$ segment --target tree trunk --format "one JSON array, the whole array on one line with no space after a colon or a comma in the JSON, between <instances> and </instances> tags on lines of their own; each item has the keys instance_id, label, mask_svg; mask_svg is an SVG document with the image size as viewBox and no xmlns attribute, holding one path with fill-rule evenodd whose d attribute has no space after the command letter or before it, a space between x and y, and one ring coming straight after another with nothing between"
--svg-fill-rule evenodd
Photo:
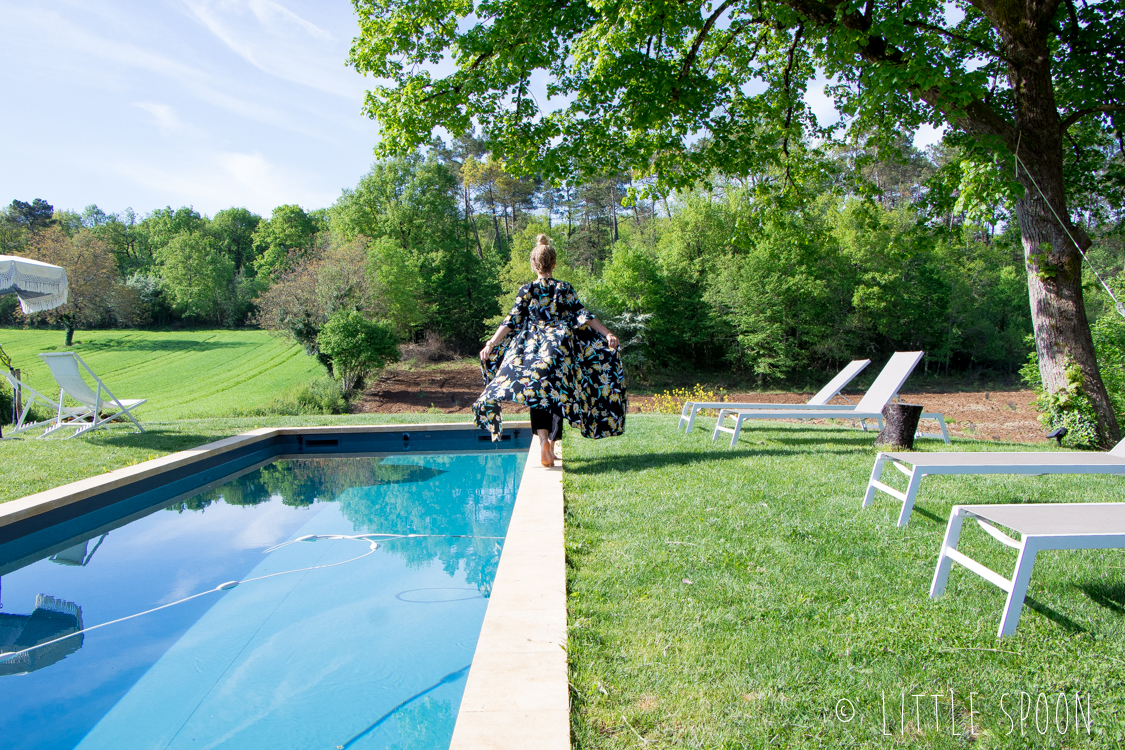
<instances>
[{"instance_id":1,"label":"tree trunk","mask_svg":"<svg viewBox=\"0 0 1125 750\"><path fill-rule=\"evenodd\" d=\"M951 121L991 150L999 138L1018 159L1018 179L1025 191L1014 210L1020 226L1028 276L1030 305L1043 388L1051 395L1068 387L1066 368L1075 364L1081 372L1082 389L1094 409L1099 442L1106 448L1120 439L1120 430L1099 371L1082 294L1080 245L1083 250L1091 244L1085 233L1070 222L1063 171L1064 133L1057 105L1051 68L1052 54L1048 44L1049 21L1058 3L1020 5L1001 0L978 0L974 3L988 18L1000 34L1001 52L1009 65L1008 72L1014 108L1014 122L1008 121L983 101L975 101L964 107L942 99L937 89L919 92L922 98L940 110L952 112Z\"/></svg>"},{"instance_id":2,"label":"tree trunk","mask_svg":"<svg viewBox=\"0 0 1125 750\"><path fill-rule=\"evenodd\" d=\"M65 346L69 347L73 345L73 338L75 330L75 325L73 320L64 320L65 332Z\"/></svg>"},{"instance_id":3,"label":"tree trunk","mask_svg":"<svg viewBox=\"0 0 1125 750\"><path fill-rule=\"evenodd\" d=\"M889 403L883 408L884 427L875 440L874 446L898 447L907 450L913 450L914 439L923 409L922 405L899 403Z\"/></svg>"},{"instance_id":4,"label":"tree trunk","mask_svg":"<svg viewBox=\"0 0 1125 750\"><path fill-rule=\"evenodd\" d=\"M1028 275L1030 305L1042 382L1047 392L1053 394L1068 387L1067 367L1074 364L1082 371L1082 387L1096 414L1099 443L1107 448L1120 439L1120 429L1099 370L1083 299L1080 250L1092 244L1085 233L1070 222L1063 171L1064 134L1056 103L1051 68L1051 56L1041 32L1022 24L1004 37L1012 64L1009 73L1015 97L1016 144L1008 144L1018 158L1018 177L1026 192L1016 205Z\"/></svg>"}]
</instances>

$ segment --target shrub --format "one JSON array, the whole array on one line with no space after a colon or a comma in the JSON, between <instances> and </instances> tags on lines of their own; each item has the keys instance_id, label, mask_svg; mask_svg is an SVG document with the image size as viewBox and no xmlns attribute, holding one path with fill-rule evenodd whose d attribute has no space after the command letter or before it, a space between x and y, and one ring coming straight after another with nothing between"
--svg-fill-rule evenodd
<instances>
[{"instance_id":1,"label":"shrub","mask_svg":"<svg viewBox=\"0 0 1125 750\"><path fill-rule=\"evenodd\" d=\"M669 414L681 414L685 403L689 401L696 402L726 402L728 397L725 389L710 390L697 383L692 389L680 388L665 391L654 396L654 403L652 410L658 413Z\"/></svg>"},{"instance_id":2,"label":"shrub","mask_svg":"<svg viewBox=\"0 0 1125 750\"><path fill-rule=\"evenodd\" d=\"M421 363L436 363L450 361L458 358L457 354L452 350L444 339L436 331L429 331L422 342L404 344L401 348L401 355L403 359L412 359Z\"/></svg>"},{"instance_id":3,"label":"shrub","mask_svg":"<svg viewBox=\"0 0 1125 750\"><path fill-rule=\"evenodd\" d=\"M1049 432L1063 427L1067 431L1060 443L1069 447L1094 450L1100 448L1095 412L1084 389L1083 374L1077 364L1069 363L1065 370L1067 386L1049 394L1043 387L1036 353L1033 349L1026 365L1019 371L1025 382L1037 392L1036 407L1040 413L1039 421Z\"/></svg>"},{"instance_id":4,"label":"shrub","mask_svg":"<svg viewBox=\"0 0 1125 750\"><path fill-rule=\"evenodd\" d=\"M399 355L396 338L390 326L383 323L367 320L361 313L354 311L338 312L331 317L321 330L317 342L320 350L331 362L334 375L340 380L345 397L351 393L367 374L382 367L388 362L396 360Z\"/></svg>"}]
</instances>

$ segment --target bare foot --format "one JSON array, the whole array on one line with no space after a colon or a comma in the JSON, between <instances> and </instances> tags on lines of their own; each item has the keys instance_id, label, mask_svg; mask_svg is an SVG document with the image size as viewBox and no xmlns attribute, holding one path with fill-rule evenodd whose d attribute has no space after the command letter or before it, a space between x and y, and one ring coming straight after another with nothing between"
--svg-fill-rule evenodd
<instances>
[{"instance_id":1,"label":"bare foot","mask_svg":"<svg viewBox=\"0 0 1125 750\"><path fill-rule=\"evenodd\" d=\"M552 442L548 440L541 441L541 464L545 467L554 467L554 450Z\"/></svg>"}]
</instances>

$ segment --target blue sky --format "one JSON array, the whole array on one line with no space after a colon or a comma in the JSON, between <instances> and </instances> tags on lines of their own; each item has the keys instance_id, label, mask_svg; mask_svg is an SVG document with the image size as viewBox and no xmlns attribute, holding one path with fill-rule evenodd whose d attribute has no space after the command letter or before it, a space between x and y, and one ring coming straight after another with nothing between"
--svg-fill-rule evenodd
<instances>
[{"instance_id":1,"label":"blue sky","mask_svg":"<svg viewBox=\"0 0 1125 750\"><path fill-rule=\"evenodd\" d=\"M159 207L189 205L206 214L242 205L266 216L277 204L296 203L310 209L329 205L371 167L378 128L359 112L367 81L344 64L356 26L348 0L118 0L114 2L0 0L0 69L5 71L3 115L0 119L0 204L43 197L57 208L79 210L92 203L111 213L130 207L142 214Z\"/></svg>"},{"instance_id":2,"label":"blue sky","mask_svg":"<svg viewBox=\"0 0 1125 750\"><path fill-rule=\"evenodd\" d=\"M0 0L0 70L5 71L0 136L0 205L43 198L59 209L79 210L92 203L111 213L131 207L142 215L158 207L190 205L208 215L232 206L243 206L266 216L277 204L296 203L307 209L328 206L369 169L379 133L375 124L360 114L363 92L371 82L343 64L357 27L349 0L117 0L113 2L66 0ZM810 88L808 99L821 121L832 121L838 115L823 92L823 79ZM924 128L915 143L923 147L941 136Z\"/></svg>"}]
</instances>

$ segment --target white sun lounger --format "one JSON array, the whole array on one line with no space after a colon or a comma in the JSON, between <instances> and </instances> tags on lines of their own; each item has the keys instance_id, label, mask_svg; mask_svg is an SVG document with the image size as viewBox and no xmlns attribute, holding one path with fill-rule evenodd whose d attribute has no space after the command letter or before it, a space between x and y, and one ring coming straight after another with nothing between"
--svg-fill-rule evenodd
<instances>
[{"instance_id":1,"label":"white sun lounger","mask_svg":"<svg viewBox=\"0 0 1125 750\"><path fill-rule=\"evenodd\" d=\"M808 408L849 409L854 405L829 405L828 401L837 395L869 364L870 360L853 360L819 391L804 404L797 405L760 403L760 402L741 403L733 402L685 402L678 427L684 427L686 422L685 433L690 433L693 427L694 420L699 411L706 409L754 409L765 408L804 409Z\"/></svg>"},{"instance_id":2,"label":"white sun lounger","mask_svg":"<svg viewBox=\"0 0 1125 750\"><path fill-rule=\"evenodd\" d=\"M55 418L39 421L27 421L30 411L36 401L41 402L45 407L50 408L53 412L57 412L57 402L18 379L10 372L0 372L12 387L14 394L17 390L21 395L23 406L20 414L16 415L16 420L13 426L7 430L7 436L11 436L25 431L45 426L54 422ZM67 407L68 414L75 414L83 410L79 408Z\"/></svg>"},{"instance_id":3,"label":"white sun lounger","mask_svg":"<svg viewBox=\"0 0 1125 750\"><path fill-rule=\"evenodd\" d=\"M1107 453L1063 452L989 452L878 453L861 507L866 508L873 504L877 492L883 492L903 503L897 526L902 527L908 524L922 478L931 475L1007 474L1018 475L1073 474L1102 474L1125 475L1125 439ZM906 491L900 491L882 482L882 476L889 463L908 477Z\"/></svg>"},{"instance_id":4,"label":"white sun lounger","mask_svg":"<svg viewBox=\"0 0 1125 750\"><path fill-rule=\"evenodd\" d=\"M148 399L117 399L84 361L72 352L61 353L43 353L38 355L46 362L60 388L55 423L39 437L44 437L58 430L70 427L76 428L70 438L98 428L116 420L128 418L141 433L145 431L131 412ZM93 390L84 380L79 367L83 368L96 383L97 391ZM67 395L80 404L80 408L66 407L65 401Z\"/></svg>"},{"instance_id":5,"label":"white sun lounger","mask_svg":"<svg viewBox=\"0 0 1125 750\"><path fill-rule=\"evenodd\" d=\"M792 409L781 407L774 409L721 409L712 436L713 442L721 431L732 434L730 447L735 447L744 422L753 419L780 420L791 419L801 420L816 419L844 419L863 420L875 420L881 429L883 425L882 410L898 392L925 352L895 352L858 404L851 408ZM941 430L940 436L946 443L950 442L943 416L939 413L923 413L921 418L937 420ZM727 417L735 419L735 427L725 427ZM940 437L925 433L917 433L923 437Z\"/></svg>"},{"instance_id":6,"label":"white sun lounger","mask_svg":"<svg viewBox=\"0 0 1125 750\"><path fill-rule=\"evenodd\" d=\"M930 592L931 599L941 596L945 589L951 565L954 561L1008 593L997 637L1014 634L1019 620L1037 553L1046 550L1125 548L1125 503L1049 503L1045 504L979 505L953 506ZM984 531L1001 543L1019 551L1013 577L1008 579L959 551L957 546L965 518L974 518ZM997 529L996 524L1018 532L1022 537L1019 542Z\"/></svg>"}]
</instances>

